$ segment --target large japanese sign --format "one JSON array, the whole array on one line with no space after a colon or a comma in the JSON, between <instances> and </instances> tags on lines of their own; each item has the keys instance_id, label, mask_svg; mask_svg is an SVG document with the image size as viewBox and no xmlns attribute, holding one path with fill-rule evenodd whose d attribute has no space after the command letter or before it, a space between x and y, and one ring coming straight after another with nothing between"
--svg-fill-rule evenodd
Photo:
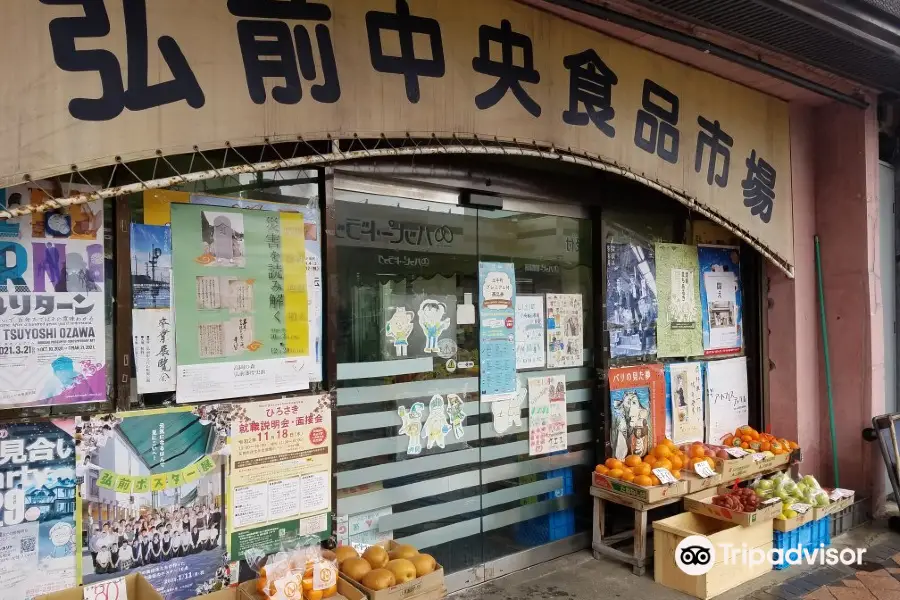
<instances>
[{"instance_id":1,"label":"large japanese sign","mask_svg":"<svg viewBox=\"0 0 900 600\"><path fill-rule=\"evenodd\" d=\"M18 24L0 40L0 51L16 68L17 76L0 82L0 120L16 124L16 141L0 148L0 183L15 184L28 172L34 177L112 163L117 155L127 159L152 157L158 148L168 153L233 144L339 136L472 135L541 142L595 155L692 198L768 248L785 263L793 263L788 113L784 102L509 0L416 0L317 1L207 0L74 0L63 5L57 0L6 0L1 11L5 22Z\"/></svg>"},{"instance_id":2,"label":"large japanese sign","mask_svg":"<svg viewBox=\"0 0 900 600\"><path fill-rule=\"evenodd\" d=\"M105 336L105 296L103 210L99 201L48 213L37 213L6 222L0 230L0 408L65 404L104 401L107 396ZM8 190L7 201L24 204L41 202L48 198L41 189L23 186Z\"/></svg>"}]
</instances>

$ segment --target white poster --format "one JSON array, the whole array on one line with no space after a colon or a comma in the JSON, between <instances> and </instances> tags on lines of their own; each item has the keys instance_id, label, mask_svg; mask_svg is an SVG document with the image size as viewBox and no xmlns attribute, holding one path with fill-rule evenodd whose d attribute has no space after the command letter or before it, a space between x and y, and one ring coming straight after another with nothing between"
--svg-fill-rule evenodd
<instances>
[{"instance_id":1,"label":"white poster","mask_svg":"<svg viewBox=\"0 0 900 600\"><path fill-rule=\"evenodd\" d=\"M567 431L566 390L565 377L563 375L532 378L528 378L529 414L529 456L536 456L561 451L567 449Z\"/></svg>"},{"instance_id":2,"label":"white poster","mask_svg":"<svg viewBox=\"0 0 900 600\"><path fill-rule=\"evenodd\" d=\"M739 326L736 316L738 280L734 272L708 272L703 274L704 284L708 307L709 333L709 343L705 349L711 350L739 348L741 344L739 333Z\"/></svg>"},{"instance_id":3,"label":"white poster","mask_svg":"<svg viewBox=\"0 0 900 600\"><path fill-rule=\"evenodd\" d=\"M718 443L727 434L734 431L737 427L748 424L749 416L747 373L746 357L735 358L708 362L706 367L707 393L707 427L709 443Z\"/></svg>"},{"instance_id":4,"label":"white poster","mask_svg":"<svg viewBox=\"0 0 900 600\"><path fill-rule=\"evenodd\" d=\"M96 201L49 213L39 213L3 222L0 232L0 408L55 405L105 401L107 397L105 331L105 264L102 201ZM41 191L23 187L7 190L9 198L14 194L43 197Z\"/></svg>"},{"instance_id":5,"label":"white poster","mask_svg":"<svg viewBox=\"0 0 900 600\"><path fill-rule=\"evenodd\" d=\"M668 434L675 444L682 444L701 441L704 437L704 393L702 377L702 363L698 362L674 363L666 366L668 399L669 405L666 412L671 420L671 430ZM713 439L707 442L714 443Z\"/></svg>"},{"instance_id":6,"label":"white poster","mask_svg":"<svg viewBox=\"0 0 900 600\"><path fill-rule=\"evenodd\" d=\"M515 304L516 350L516 369L522 369L543 368L546 363L544 336L544 296L528 295L517 295Z\"/></svg>"},{"instance_id":7,"label":"white poster","mask_svg":"<svg viewBox=\"0 0 900 600\"><path fill-rule=\"evenodd\" d=\"M145 309L132 311L132 320L133 342L137 388L139 394L174 391L176 382L174 330L172 310L168 309Z\"/></svg>"},{"instance_id":8,"label":"white poster","mask_svg":"<svg viewBox=\"0 0 900 600\"><path fill-rule=\"evenodd\" d=\"M584 322L582 294L547 294L547 368L578 367L583 366L583 328Z\"/></svg>"}]
</instances>

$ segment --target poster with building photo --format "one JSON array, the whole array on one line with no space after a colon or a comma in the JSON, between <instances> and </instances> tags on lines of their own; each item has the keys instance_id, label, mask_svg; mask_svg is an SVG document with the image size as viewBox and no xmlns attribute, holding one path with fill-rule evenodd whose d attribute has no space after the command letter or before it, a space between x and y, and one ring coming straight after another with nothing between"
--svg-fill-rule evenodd
<instances>
[{"instance_id":1,"label":"poster with building photo","mask_svg":"<svg viewBox=\"0 0 900 600\"><path fill-rule=\"evenodd\" d=\"M0 263L7 266L0 271L0 408L28 407L103 401L107 398L105 307L104 239L102 200L89 203L31 215L7 221L0 237ZM41 190L22 186L8 190L8 199L23 205L43 202L47 198Z\"/></svg>"},{"instance_id":2,"label":"poster with building photo","mask_svg":"<svg viewBox=\"0 0 900 600\"><path fill-rule=\"evenodd\" d=\"M382 319L383 326L382 359L387 360L420 357L448 360L455 359L457 354L456 315L456 296L451 294L391 294L387 296Z\"/></svg>"},{"instance_id":3,"label":"poster with building photo","mask_svg":"<svg viewBox=\"0 0 900 600\"><path fill-rule=\"evenodd\" d=\"M274 553L311 536L318 536L323 540L330 535L331 485L331 451L332 445L330 396L326 394L247 404L231 425L231 441L229 491L229 525L230 553L233 560Z\"/></svg>"},{"instance_id":4,"label":"poster with building photo","mask_svg":"<svg viewBox=\"0 0 900 600\"><path fill-rule=\"evenodd\" d=\"M256 211L177 203L171 207L173 250L178 259L173 267L176 316L178 402L194 402L308 389L313 358L310 345L306 258L303 240L308 233L302 213Z\"/></svg>"},{"instance_id":5,"label":"poster with building photo","mask_svg":"<svg viewBox=\"0 0 900 600\"><path fill-rule=\"evenodd\" d=\"M172 256L171 231L169 226L157 226L131 223L131 272L133 307L137 309L156 309L171 308L171 278Z\"/></svg>"},{"instance_id":6,"label":"poster with building photo","mask_svg":"<svg viewBox=\"0 0 900 600\"><path fill-rule=\"evenodd\" d=\"M518 294L515 299L516 315L515 319L516 331L516 370L543 368L546 363L545 324L544 297L540 295L526 295Z\"/></svg>"},{"instance_id":7,"label":"poster with building photo","mask_svg":"<svg viewBox=\"0 0 900 600\"><path fill-rule=\"evenodd\" d=\"M657 321L657 356L662 357L684 357L703 355L701 306L699 288L699 271L697 250L696 246L657 243L655 247L656 263L656 273L659 311Z\"/></svg>"},{"instance_id":8,"label":"poster with building photo","mask_svg":"<svg viewBox=\"0 0 900 600\"><path fill-rule=\"evenodd\" d=\"M607 247L607 323L610 339L610 358L636 356L647 356L656 354L656 323L658 310L657 297L655 255L652 247L638 244L609 243Z\"/></svg>"},{"instance_id":9,"label":"poster with building photo","mask_svg":"<svg viewBox=\"0 0 900 600\"><path fill-rule=\"evenodd\" d=\"M702 362L689 362L687 363L671 363L666 365L666 409L667 435L677 444L689 443L703 440L705 424L703 368ZM718 443L712 440L705 440L709 443Z\"/></svg>"},{"instance_id":10,"label":"poster with building photo","mask_svg":"<svg viewBox=\"0 0 900 600\"><path fill-rule=\"evenodd\" d=\"M583 334L584 320L582 294L546 294L546 316L547 330L546 334L547 352L547 368L580 367L584 364L583 351Z\"/></svg>"},{"instance_id":11,"label":"poster with building photo","mask_svg":"<svg viewBox=\"0 0 900 600\"><path fill-rule=\"evenodd\" d=\"M703 347L705 355L739 354L743 348L742 323L742 294L740 274L740 256L738 247L698 246L698 255L702 284L700 289L702 308Z\"/></svg>"},{"instance_id":12,"label":"poster with building photo","mask_svg":"<svg viewBox=\"0 0 900 600\"><path fill-rule=\"evenodd\" d=\"M216 405L205 405L196 412L181 407L92 417L77 420L78 450L78 468L85 481L82 487L82 529L80 539L83 583L87 584L135 573L141 573L165 600L185 600L221 584L221 568L227 564L225 552L226 515L224 511L225 458L221 455L232 416L218 414Z\"/></svg>"},{"instance_id":13,"label":"poster with building photo","mask_svg":"<svg viewBox=\"0 0 900 600\"><path fill-rule=\"evenodd\" d=\"M74 430L74 420L56 420L52 422L4 425L0 430L0 540L0 597L29 600L38 596L77 585L75 540L76 534L76 490Z\"/></svg>"},{"instance_id":14,"label":"poster with building photo","mask_svg":"<svg viewBox=\"0 0 900 600\"><path fill-rule=\"evenodd\" d=\"M623 459L630 454L644 455L649 449L665 437L665 380L662 364L643 364L626 367L614 367L609 370L610 406L611 421L610 442L616 458Z\"/></svg>"}]
</instances>

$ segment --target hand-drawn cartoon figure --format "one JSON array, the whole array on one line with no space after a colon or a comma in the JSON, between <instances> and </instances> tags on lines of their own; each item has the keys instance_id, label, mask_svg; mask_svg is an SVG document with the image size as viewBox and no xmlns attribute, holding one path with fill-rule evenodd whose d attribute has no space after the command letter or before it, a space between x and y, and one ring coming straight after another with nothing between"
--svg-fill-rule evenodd
<instances>
[{"instance_id":1,"label":"hand-drawn cartoon figure","mask_svg":"<svg viewBox=\"0 0 900 600\"><path fill-rule=\"evenodd\" d=\"M504 400L492 402L491 407L493 415L493 422L496 433L501 434L508 430L513 425L520 427L522 426L521 411L522 407L526 405L528 389L520 384L517 387L516 396L510 400Z\"/></svg>"},{"instance_id":2,"label":"hand-drawn cartoon figure","mask_svg":"<svg viewBox=\"0 0 900 600\"><path fill-rule=\"evenodd\" d=\"M431 400L429 406L429 415L426 419L422 433L422 438L427 440L426 449L430 449L436 444L441 448L445 448L445 436L450 432L451 427L448 422L443 397L439 395L434 395Z\"/></svg>"},{"instance_id":3,"label":"hand-drawn cartoon figure","mask_svg":"<svg viewBox=\"0 0 900 600\"><path fill-rule=\"evenodd\" d=\"M450 326L450 318L444 318L446 311L446 305L435 300L427 299L421 303L418 312L419 324L426 337L426 341L424 352L429 353L439 353L438 340L440 336Z\"/></svg>"},{"instance_id":4,"label":"hand-drawn cartoon figure","mask_svg":"<svg viewBox=\"0 0 900 600\"><path fill-rule=\"evenodd\" d=\"M422 433L422 421L424 410L424 404L421 402L415 402L407 412L406 406L398 406L398 413L402 420L402 425L399 431L399 435L407 435L409 439L407 453L411 455L416 455L421 452L420 433Z\"/></svg>"},{"instance_id":5,"label":"hand-drawn cartoon figure","mask_svg":"<svg viewBox=\"0 0 900 600\"><path fill-rule=\"evenodd\" d=\"M464 411L464 403L458 394L448 394L447 398L448 406L448 412L455 437L458 440L463 438L465 434L463 424L465 421L466 415Z\"/></svg>"},{"instance_id":6,"label":"hand-drawn cartoon figure","mask_svg":"<svg viewBox=\"0 0 900 600\"><path fill-rule=\"evenodd\" d=\"M621 453L622 458L631 454L642 456L649 450L650 444L649 410L643 407L637 394L632 390L625 390L620 400L613 400L613 411L616 418L616 439L613 446L617 459Z\"/></svg>"},{"instance_id":7,"label":"hand-drawn cartoon figure","mask_svg":"<svg viewBox=\"0 0 900 600\"><path fill-rule=\"evenodd\" d=\"M391 319L386 323L385 330L386 336L393 341L396 352L396 356L407 356L408 346L408 339L414 328L414 323L415 313L403 307L397 307Z\"/></svg>"},{"instance_id":8,"label":"hand-drawn cartoon figure","mask_svg":"<svg viewBox=\"0 0 900 600\"><path fill-rule=\"evenodd\" d=\"M49 531L49 538L53 546L50 555L53 558L62 558L75 555L74 532L73 525L59 520Z\"/></svg>"}]
</instances>

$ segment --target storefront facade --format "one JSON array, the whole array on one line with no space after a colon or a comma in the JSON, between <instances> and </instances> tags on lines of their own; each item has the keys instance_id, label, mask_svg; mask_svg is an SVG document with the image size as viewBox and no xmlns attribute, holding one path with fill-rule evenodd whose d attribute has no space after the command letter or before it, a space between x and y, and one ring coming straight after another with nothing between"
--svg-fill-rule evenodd
<instances>
[{"instance_id":1,"label":"storefront facade","mask_svg":"<svg viewBox=\"0 0 900 600\"><path fill-rule=\"evenodd\" d=\"M2 349L0 397L10 428L51 427L92 440L59 481L77 481L85 514L68 509L78 561L59 576L83 582L119 572L93 543L110 521L183 518L204 524L205 543L184 539L195 550L145 567L161 579L190 562L203 574L165 592L170 600L189 597L228 568L245 578L286 540L327 540L361 547L390 538L431 552L445 568L448 590L458 590L589 546L590 514L586 489L594 465L618 454L640 453L662 437L714 443L736 426L749 425L801 442L805 467L828 480L832 457L820 350L813 235L820 236L842 485L883 498L878 452L859 433L884 405L884 335L881 331L874 107L849 106L686 49L536 2L284 2L98 3L77 8L15 1L3 10L23 27L3 41L7 57L30 47L34 85L8 90L0 114L18 139L0 152L0 181L5 188L0 227ZM303 465L256 472L261 455ZM273 500L296 490L296 507ZM116 412L108 433L102 415Z\"/></svg>"}]
</instances>

